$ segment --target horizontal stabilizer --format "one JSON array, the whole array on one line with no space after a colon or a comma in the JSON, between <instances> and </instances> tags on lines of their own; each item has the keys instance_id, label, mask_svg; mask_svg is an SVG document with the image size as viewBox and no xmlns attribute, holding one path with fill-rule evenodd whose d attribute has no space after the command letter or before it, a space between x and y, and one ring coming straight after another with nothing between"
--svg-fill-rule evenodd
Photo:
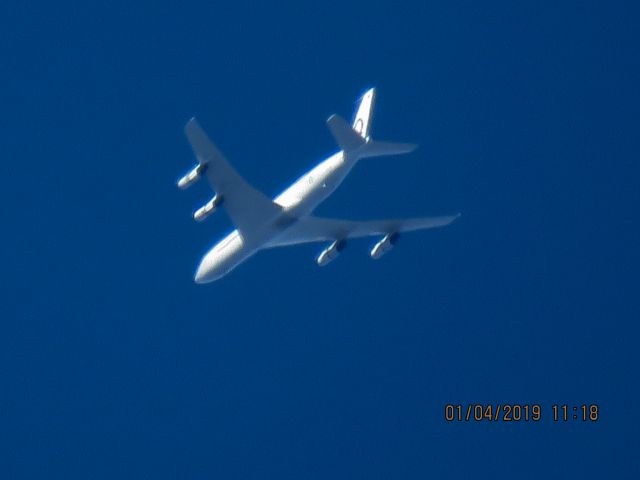
<instances>
[{"instance_id":1,"label":"horizontal stabilizer","mask_svg":"<svg viewBox=\"0 0 640 480\"><path fill-rule=\"evenodd\" d=\"M345 153L350 154L358 158L363 158L390 155L397 155L409 153L417 148L417 144L405 143L398 143L379 141L375 141L368 137L364 138L346 122L343 118L338 115L332 115L327 121L328 126L338 145Z\"/></svg>"},{"instance_id":2,"label":"horizontal stabilizer","mask_svg":"<svg viewBox=\"0 0 640 480\"><path fill-rule=\"evenodd\" d=\"M365 141L343 118L338 115L332 115L327 121L328 127L332 134L338 145L343 151L348 152L353 151L365 144Z\"/></svg>"},{"instance_id":3,"label":"horizontal stabilizer","mask_svg":"<svg viewBox=\"0 0 640 480\"><path fill-rule=\"evenodd\" d=\"M417 144L405 143L398 143L379 141L369 141L359 153L359 157L372 157L390 155L397 155L409 153L413 151L417 148Z\"/></svg>"}]
</instances>

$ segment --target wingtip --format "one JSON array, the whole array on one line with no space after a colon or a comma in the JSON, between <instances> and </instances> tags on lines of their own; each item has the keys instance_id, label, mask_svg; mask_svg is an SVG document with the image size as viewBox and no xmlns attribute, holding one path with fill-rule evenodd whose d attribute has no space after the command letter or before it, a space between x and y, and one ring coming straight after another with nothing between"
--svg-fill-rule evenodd
<instances>
[{"instance_id":1,"label":"wingtip","mask_svg":"<svg viewBox=\"0 0 640 480\"><path fill-rule=\"evenodd\" d=\"M190 132L188 131L199 124L198 123L195 116L193 116L185 123L184 128L184 132L186 133Z\"/></svg>"}]
</instances>

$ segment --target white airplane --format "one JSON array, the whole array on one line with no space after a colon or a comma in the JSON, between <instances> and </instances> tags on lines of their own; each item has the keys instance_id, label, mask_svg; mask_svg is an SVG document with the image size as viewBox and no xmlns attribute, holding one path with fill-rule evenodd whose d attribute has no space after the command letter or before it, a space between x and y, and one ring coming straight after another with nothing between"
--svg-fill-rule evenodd
<instances>
[{"instance_id":1,"label":"white airplane","mask_svg":"<svg viewBox=\"0 0 640 480\"><path fill-rule=\"evenodd\" d=\"M339 220L312 216L312 211L336 189L359 160L368 157L409 153L417 147L412 144L373 141L369 134L375 91L370 88L361 99L351 127L341 116L333 115L326 122L340 150L303 175L273 200L256 189L240 176L211 141L193 117L185 127L185 132L199 163L176 183L180 189L186 189L205 174L215 194L211 200L193 213L195 221L202 221L223 204L236 229L209 250L199 264L194 279L196 283L208 283L221 278L262 249L314 242L332 242L316 258L318 266L325 266L339 255L349 237L382 236L370 252L371 258L378 259L393 247L402 232L446 226L460 215L421 218L362 221Z\"/></svg>"}]
</instances>

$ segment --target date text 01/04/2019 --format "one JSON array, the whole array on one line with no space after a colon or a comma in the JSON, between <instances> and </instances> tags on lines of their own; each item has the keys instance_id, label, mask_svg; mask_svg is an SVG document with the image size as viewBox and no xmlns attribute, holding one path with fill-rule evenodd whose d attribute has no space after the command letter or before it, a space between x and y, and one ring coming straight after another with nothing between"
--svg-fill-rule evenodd
<instances>
[{"instance_id":1,"label":"date text 01/04/2019","mask_svg":"<svg viewBox=\"0 0 640 480\"><path fill-rule=\"evenodd\" d=\"M579 421L586 422L596 422L599 418L599 406L595 404L570 405L566 404L555 404L546 410L538 404L469 404L465 405L459 404L446 404L444 410L444 418L447 422L460 421L474 421L509 422L528 421L537 422L545 418L550 418L555 422Z\"/></svg>"}]
</instances>

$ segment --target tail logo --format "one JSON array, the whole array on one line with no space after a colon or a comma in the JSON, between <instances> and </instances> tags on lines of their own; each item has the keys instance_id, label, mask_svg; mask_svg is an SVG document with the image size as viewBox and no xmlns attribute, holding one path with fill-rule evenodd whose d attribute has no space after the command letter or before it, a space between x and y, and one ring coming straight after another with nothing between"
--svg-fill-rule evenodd
<instances>
[{"instance_id":1,"label":"tail logo","mask_svg":"<svg viewBox=\"0 0 640 480\"><path fill-rule=\"evenodd\" d=\"M358 134L362 136L363 134L363 128L364 126L363 119L358 117L353 128Z\"/></svg>"}]
</instances>

